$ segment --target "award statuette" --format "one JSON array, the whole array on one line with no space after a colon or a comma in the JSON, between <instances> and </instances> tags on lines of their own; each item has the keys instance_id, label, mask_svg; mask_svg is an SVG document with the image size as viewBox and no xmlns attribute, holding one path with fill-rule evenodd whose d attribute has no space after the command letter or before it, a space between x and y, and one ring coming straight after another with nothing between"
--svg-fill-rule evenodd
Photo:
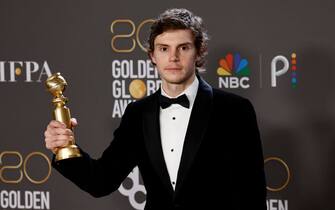
<instances>
[{"instance_id":1,"label":"award statuette","mask_svg":"<svg viewBox=\"0 0 335 210\"><path fill-rule=\"evenodd\" d=\"M52 102L54 105L53 116L54 120L61 122L65 124L67 128L72 129L72 126L70 120L71 119L70 112L69 108L65 106L65 104L68 100L63 94L67 85L67 83L60 73L55 73L48 78L45 83L46 83L47 90L54 96ZM80 152L78 148L75 144L74 140L62 147L57 148L55 152L56 155L55 160L57 161L70 158L79 157L81 156Z\"/></svg>"}]
</instances>

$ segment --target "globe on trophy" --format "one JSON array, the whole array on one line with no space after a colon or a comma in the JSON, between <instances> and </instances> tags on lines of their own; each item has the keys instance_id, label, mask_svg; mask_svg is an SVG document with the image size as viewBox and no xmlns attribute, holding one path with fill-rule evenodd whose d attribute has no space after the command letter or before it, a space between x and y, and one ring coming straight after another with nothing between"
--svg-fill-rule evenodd
<instances>
[{"instance_id":1,"label":"globe on trophy","mask_svg":"<svg viewBox=\"0 0 335 210\"><path fill-rule=\"evenodd\" d=\"M66 127L72 130L70 109L64 105L69 101L63 94L67 86L67 83L63 76L58 72L48 77L45 83L48 91L54 96L52 102L54 106L53 115L53 119L60 122L65 123ZM55 152L55 160L58 161L70 158L81 157L80 150L75 144L75 139L66 145L62 147L57 148Z\"/></svg>"}]
</instances>

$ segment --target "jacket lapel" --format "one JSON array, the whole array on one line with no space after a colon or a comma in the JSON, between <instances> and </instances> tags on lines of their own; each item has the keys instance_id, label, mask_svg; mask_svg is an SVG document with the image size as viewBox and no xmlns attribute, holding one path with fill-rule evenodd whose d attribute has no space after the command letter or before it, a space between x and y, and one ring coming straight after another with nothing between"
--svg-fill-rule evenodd
<instances>
[{"instance_id":1,"label":"jacket lapel","mask_svg":"<svg viewBox=\"0 0 335 210\"><path fill-rule=\"evenodd\" d=\"M175 192L175 196L177 196L183 184L184 180L187 176L193 161L195 157L198 150L207 128L208 123L210 116L210 114L212 103L213 94L211 86L208 84L198 76L199 82L199 87L196 98L194 103L189 122L184 142L183 150L180 164L178 172L176 187Z\"/></svg>"},{"instance_id":2,"label":"jacket lapel","mask_svg":"<svg viewBox=\"0 0 335 210\"><path fill-rule=\"evenodd\" d=\"M173 197L173 189L171 185L169 176L165 162L162 149L160 133L159 118L159 98L160 90L157 90L154 94L147 106L143 114L143 118L144 122L143 123L144 137L148 153L149 153L149 157L154 168L159 177L160 177L162 182L168 190L169 194Z\"/></svg>"}]
</instances>

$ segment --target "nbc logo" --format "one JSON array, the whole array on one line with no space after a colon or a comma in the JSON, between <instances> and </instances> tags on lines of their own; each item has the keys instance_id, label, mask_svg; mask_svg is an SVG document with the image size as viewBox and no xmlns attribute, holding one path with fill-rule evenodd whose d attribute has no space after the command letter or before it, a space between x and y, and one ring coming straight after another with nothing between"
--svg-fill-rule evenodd
<instances>
[{"instance_id":1,"label":"nbc logo","mask_svg":"<svg viewBox=\"0 0 335 210\"><path fill-rule=\"evenodd\" d=\"M241 88L245 89L250 87L249 83L249 79L250 71L248 65L248 61L240 56L240 54L236 53L233 55L232 53L228 53L225 57L220 59L219 62L219 66L217 70L217 74L219 75L219 88L237 88L241 87Z\"/></svg>"}]
</instances>

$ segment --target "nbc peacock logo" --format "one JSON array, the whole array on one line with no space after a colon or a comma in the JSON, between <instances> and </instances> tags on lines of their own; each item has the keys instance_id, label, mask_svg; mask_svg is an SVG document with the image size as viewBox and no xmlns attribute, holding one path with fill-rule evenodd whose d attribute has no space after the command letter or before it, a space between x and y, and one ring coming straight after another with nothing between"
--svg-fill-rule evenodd
<instances>
[{"instance_id":1,"label":"nbc peacock logo","mask_svg":"<svg viewBox=\"0 0 335 210\"><path fill-rule=\"evenodd\" d=\"M220 59L219 62L219 66L217 69L217 73L219 76L218 80L219 86L219 88L241 88L246 89L250 87L249 80L250 70L248 66L248 60L244 58L241 57L239 53L231 54L233 53L228 53L225 57Z\"/></svg>"}]
</instances>

